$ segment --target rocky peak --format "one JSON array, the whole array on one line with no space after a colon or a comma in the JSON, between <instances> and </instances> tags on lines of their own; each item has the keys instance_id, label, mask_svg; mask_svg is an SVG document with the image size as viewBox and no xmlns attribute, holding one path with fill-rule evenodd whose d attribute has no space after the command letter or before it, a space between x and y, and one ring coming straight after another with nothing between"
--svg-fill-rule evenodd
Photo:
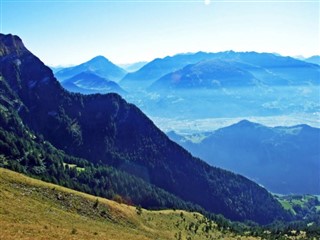
<instances>
[{"instance_id":1,"label":"rocky peak","mask_svg":"<svg viewBox=\"0 0 320 240\"><path fill-rule=\"evenodd\" d=\"M0 57L13 54L20 55L26 51L28 51L25 47L21 39L17 36L10 34L5 35L0 33Z\"/></svg>"},{"instance_id":2,"label":"rocky peak","mask_svg":"<svg viewBox=\"0 0 320 240\"><path fill-rule=\"evenodd\" d=\"M42 95L46 98L52 97L49 93L55 94L55 92L59 92L63 89L57 81L56 81L50 68L46 66L41 60L32 54L24 45L21 39L17 36L9 34L8 35L0 34L0 74L7 82L12 89L17 92L22 101L31 103L36 96Z\"/></svg>"}]
</instances>

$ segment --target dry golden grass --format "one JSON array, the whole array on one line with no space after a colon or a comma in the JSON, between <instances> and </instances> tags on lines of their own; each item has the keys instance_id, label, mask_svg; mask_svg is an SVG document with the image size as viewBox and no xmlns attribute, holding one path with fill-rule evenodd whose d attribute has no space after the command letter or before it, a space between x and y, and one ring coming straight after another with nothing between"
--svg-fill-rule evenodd
<instances>
[{"instance_id":1,"label":"dry golden grass","mask_svg":"<svg viewBox=\"0 0 320 240\"><path fill-rule=\"evenodd\" d=\"M13 239L95 239L122 240L151 240L161 239L165 240L172 239L190 239L194 240L201 239L257 239L252 237L246 237L236 236L229 232L223 233L218 230L215 224L211 222L212 229L207 232L203 229L209 222L205 222L203 216L197 213L191 213L179 210L175 211L171 210L154 211L142 210L142 214L138 215L135 207L117 203L113 201L97 197L72 190L63 187L33 179L17 173L4 169L0 168L0 239L8 240ZM198 229L195 234L194 225L198 225ZM194 226L189 229L190 224ZM94 203L98 200L98 204Z\"/></svg>"}]
</instances>

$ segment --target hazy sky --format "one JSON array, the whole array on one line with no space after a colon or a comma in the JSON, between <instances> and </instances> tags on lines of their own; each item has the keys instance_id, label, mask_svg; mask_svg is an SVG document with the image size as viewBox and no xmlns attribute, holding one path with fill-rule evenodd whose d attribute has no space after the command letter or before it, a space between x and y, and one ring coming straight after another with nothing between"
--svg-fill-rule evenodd
<instances>
[{"instance_id":1,"label":"hazy sky","mask_svg":"<svg viewBox=\"0 0 320 240\"><path fill-rule=\"evenodd\" d=\"M241 1L207 0L199 1L141 0L91 1L31 0L27 1L1 0L1 32L19 35L29 49L48 65L64 65L81 63L97 55L103 55L115 63L128 63L152 59L183 52L190 52L203 51L214 52L227 50L244 51L273 52L292 56L301 55L308 56L320 54L320 22L320 0L306 1Z\"/></svg>"}]
</instances>

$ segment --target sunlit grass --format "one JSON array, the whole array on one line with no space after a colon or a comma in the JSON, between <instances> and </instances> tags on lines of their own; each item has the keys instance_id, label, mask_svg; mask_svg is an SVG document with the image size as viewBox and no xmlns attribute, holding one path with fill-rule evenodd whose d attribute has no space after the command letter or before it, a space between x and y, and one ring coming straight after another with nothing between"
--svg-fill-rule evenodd
<instances>
[{"instance_id":1,"label":"sunlit grass","mask_svg":"<svg viewBox=\"0 0 320 240\"><path fill-rule=\"evenodd\" d=\"M23 175L4 169L0 168L0 239L102 239L117 240L172 239L258 239L247 236L237 236L229 232L228 230L220 231L215 223L210 221L203 216L197 213L193 213L177 210L148 211L142 208L142 214L138 215L136 207L118 203L113 201L97 197L27 177ZM205 229L210 226L210 229Z\"/></svg>"}]
</instances>

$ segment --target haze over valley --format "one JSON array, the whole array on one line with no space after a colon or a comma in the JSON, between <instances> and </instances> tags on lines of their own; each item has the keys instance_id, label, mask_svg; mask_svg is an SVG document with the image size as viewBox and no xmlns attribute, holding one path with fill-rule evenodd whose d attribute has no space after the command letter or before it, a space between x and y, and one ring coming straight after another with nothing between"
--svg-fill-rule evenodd
<instances>
[{"instance_id":1,"label":"haze over valley","mask_svg":"<svg viewBox=\"0 0 320 240\"><path fill-rule=\"evenodd\" d=\"M163 131L167 132L169 137L198 157L202 158L210 164L242 174L256 181L274 193L287 194L320 194L320 157L319 146L320 142L319 121L320 106L319 102L320 96L320 66L290 57L283 57L279 55L264 53L227 51L229 52L209 53L200 52L193 54L180 54L162 59L156 59L146 64L136 71L127 74L115 80L125 90L120 93L128 102L132 102L145 112ZM93 74L98 69L96 63L97 59L105 62L105 69L112 67L116 73L119 68L101 56L93 59L86 63L59 71L55 74L65 88L74 92L88 93L91 88L90 84L96 87L95 91L103 93L105 89L92 80L92 75L103 76L103 74ZM66 84L71 80L64 80L63 75L75 70L86 72L91 70L91 75L83 78L82 82L74 82L80 88L74 89ZM221 128L231 126L229 133ZM279 128L272 134L272 129L265 126ZM247 124L242 120L248 120L256 122ZM306 129L315 129L305 135ZM261 126L261 131L256 130L257 126ZM257 125L257 122L267 126ZM250 135L258 137L251 139ZM243 140L245 146L240 145ZM89 87L84 86L84 81ZM302 177L303 181L298 181Z\"/></svg>"},{"instance_id":2,"label":"haze over valley","mask_svg":"<svg viewBox=\"0 0 320 240\"><path fill-rule=\"evenodd\" d=\"M277 124L286 126L306 123L315 127L319 127L319 65L308 63L288 57L283 57L272 54L250 52L238 53L230 51L218 53L208 53L200 52L193 54L180 54L162 59L157 59L148 63L135 72L128 73L122 78L114 79L127 92L120 94L126 99L139 107L164 131L172 130L179 131L208 131L229 125L243 119L260 122L269 126L277 126L268 119L278 119ZM94 90L77 83L78 88L88 88L75 90L70 87L66 86L65 75L69 71L78 68L81 72L91 71L98 68L94 65L97 57L84 64L89 65L80 69L81 65L59 71L55 75L68 90L87 93ZM170 84L176 84L178 78L180 87ZM99 92L99 88L97 84L95 92ZM101 77L107 77L102 74L96 74ZM101 86L100 93L105 92ZM191 63L195 64L185 69ZM184 78L189 75L189 80ZM228 72L229 77L224 73ZM90 82L89 77L86 82ZM184 86L180 84L189 84Z\"/></svg>"}]
</instances>

